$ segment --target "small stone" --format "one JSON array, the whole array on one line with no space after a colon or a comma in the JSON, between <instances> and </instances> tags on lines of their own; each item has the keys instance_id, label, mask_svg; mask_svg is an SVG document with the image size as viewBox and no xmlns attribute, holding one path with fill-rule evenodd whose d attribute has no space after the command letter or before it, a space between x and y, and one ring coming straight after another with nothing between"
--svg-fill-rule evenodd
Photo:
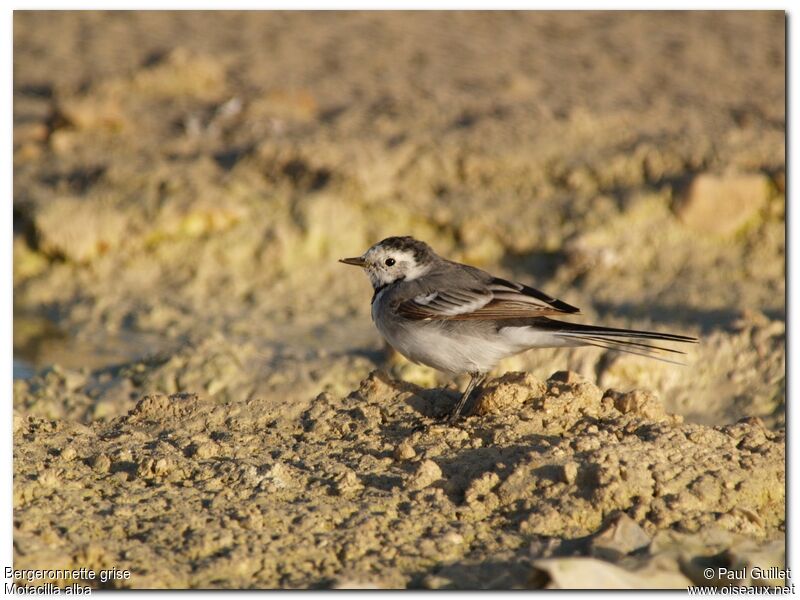
<instances>
[{"instance_id":1,"label":"small stone","mask_svg":"<svg viewBox=\"0 0 800 600\"><path fill-rule=\"evenodd\" d=\"M62 450L60 455L63 460L67 461L71 461L76 457L77 453L75 449L71 445Z\"/></svg>"},{"instance_id":2,"label":"small stone","mask_svg":"<svg viewBox=\"0 0 800 600\"><path fill-rule=\"evenodd\" d=\"M93 458L92 462L92 466L95 471L99 473L105 473L109 471L111 465L111 461L109 457L104 453L100 453Z\"/></svg>"},{"instance_id":3,"label":"small stone","mask_svg":"<svg viewBox=\"0 0 800 600\"><path fill-rule=\"evenodd\" d=\"M403 441L396 447L394 451L394 455L395 459L400 460L408 460L413 458L416 456L416 452L411 444L407 441Z\"/></svg>"},{"instance_id":4,"label":"small stone","mask_svg":"<svg viewBox=\"0 0 800 600\"><path fill-rule=\"evenodd\" d=\"M277 489L281 489L290 487L294 479L292 473L291 468L282 463L278 462L270 467L265 473L264 482L266 482L269 487L273 487ZM262 481L262 487L264 484Z\"/></svg>"},{"instance_id":5,"label":"small stone","mask_svg":"<svg viewBox=\"0 0 800 600\"><path fill-rule=\"evenodd\" d=\"M581 383L586 381L584 377L577 372L571 371L562 370L554 373L550 376L549 381L554 381L562 383L571 384Z\"/></svg>"},{"instance_id":6,"label":"small stone","mask_svg":"<svg viewBox=\"0 0 800 600\"><path fill-rule=\"evenodd\" d=\"M577 478L578 471L578 467L577 463L573 462L569 462L561 466L561 478L564 483L571 484L575 482Z\"/></svg>"},{"instance_id":7,"label":"small stone","mask_svg":"<svg viewBox=\"0 0 800 600\"><path fill-rule=\"evenodd\" d=\"M420 490L427 487L436 481L442 478L442 472L439 466L431 460L425 460L420 463L417 469L408 482L408 489L413 490Z\"/></svg>"},{"instance_id":8,"label":"small stone","mask_svg":"<svg viewBox=\"0 0 800 600\"><path fill-rule=\"evenodd\" d=\"M172 460L166 457L161 458L157 459L153 467L153 471L155 475L159 476L163 476L169 473L172 469L173 465Z\"/></svg>"},{"instance_id":9,"label":"small stone","mask_svg":"<svg viewBox=\"0 0 800 600\"><path fill-rule=\"evenodd\" d=\"M363 485L355 472L351 470L347 470L336 478L334 486L337 494L341 496L349 496L362 489L363 489Z\"/></svg>"},{"instance_id":10,"label":"small stone","mask_svg":"<svg viewBox=\"0 0 800 600\"><path fill-rule=\"evenodd\" d=\"M621 513L614 517L606 528L592 540L590 545L592 554L600 558L611 560L616 560L635 551L648 546L651 541L649 537L641 527L625 513Z\"/></svg>"},{"instance_id":11,"label":"small stone","mask_svg":"<svg viewBox=\"0 0 800 600\"><path fill-rule=\"evenodd\" d=\"M688 227L698 232L721 235L729 235L734 233L751 220L766 203L769 197L769 181L765 175L759 173L716 175L706 173L695 176L684 189L678 191L674 209L679 220Z\"/></svg>"}]
</instances>

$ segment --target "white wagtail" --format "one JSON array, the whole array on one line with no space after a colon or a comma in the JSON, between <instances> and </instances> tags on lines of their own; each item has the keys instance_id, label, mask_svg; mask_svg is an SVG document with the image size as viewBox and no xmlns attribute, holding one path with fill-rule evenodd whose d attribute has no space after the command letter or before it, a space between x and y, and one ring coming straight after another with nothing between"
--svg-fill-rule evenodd
<instances>
[{"instance_id":1,"label":"white wagtail","mask_svg":"<svg viewBox=\"0 0 800 600\"><path fill-rule=\"evenodd\" d=\"M488 373L502 359L533 348L555 347L594 346L666 360L659 352L685 353L643 342L650 340L690 343L698 341L689 336L575 324L551 319L546 315L570 315L579 313L579 309L525 285L500 278L474 267L450 261L439 256L424 242L407 236L387 238L369 248L361 257L340 259L343 263L364 268L373 286L372 318L377 328L391 346L407 358L452 375L469 373L470 381L449 420L454 423L458 419L473 390L484 382Z\"/></svg>"}]
</instances>

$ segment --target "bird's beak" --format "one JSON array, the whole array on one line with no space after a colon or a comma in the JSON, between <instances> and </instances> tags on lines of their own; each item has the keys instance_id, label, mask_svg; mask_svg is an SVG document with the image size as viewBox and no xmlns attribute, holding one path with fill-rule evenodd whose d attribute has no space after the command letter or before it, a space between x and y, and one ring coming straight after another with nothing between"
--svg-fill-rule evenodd
<instances>
[{"instance_id":1,"label":"bird's beak","mask_svg":"<svg viewBox=\"0 0 800 600\"><path fill-rule=\"evenodd\" d=\"M339 260L339 262L350 265L362 267L365 267L367 263L363 257L354 257L352 258L344 258Z\"/></svg>"}]
</instances>

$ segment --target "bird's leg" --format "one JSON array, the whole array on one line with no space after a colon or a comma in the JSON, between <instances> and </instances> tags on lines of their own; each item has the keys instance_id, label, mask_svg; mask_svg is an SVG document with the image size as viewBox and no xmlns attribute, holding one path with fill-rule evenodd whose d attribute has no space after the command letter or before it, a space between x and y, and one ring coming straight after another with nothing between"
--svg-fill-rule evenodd
<instances>
[{"instance_id":1,"label":"bird's leg","mask_svg":"<svg viewBox=\"0 0 800 600\"><path fill-rule=\"evenodd\" d=\"M470 397L474 389L483 383L486 379L487 375L485 373L473 372L470 375L470 380L458 404L455 409L450 415L448 420L452 424L459 420L462 411Z\"/></svg>"}]
</instances>

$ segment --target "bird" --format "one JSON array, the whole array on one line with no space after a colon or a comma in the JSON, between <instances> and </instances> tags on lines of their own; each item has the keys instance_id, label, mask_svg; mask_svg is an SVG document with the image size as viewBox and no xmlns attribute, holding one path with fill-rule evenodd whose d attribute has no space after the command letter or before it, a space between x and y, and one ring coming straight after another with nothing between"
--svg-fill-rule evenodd
<instances>
[{"instance_id":1,"label":"bird","mask_svg":"<svg viewBox=\"0 0 800 600\"><path fill-rule=\"evenodd\" d=\"M683 335L573 323L551 318L578 315L578 308L524 284L498 277L478 268L441 257L426 243L409 236L393 236L376 243L360 256L340 259L341 263L360 267L366 272L372 286L371 315L375 326L391 347L411 361L428 366L451 376L469 374L469 383L448 419L450 423L456 423L473 392L485 383L489 373L502 359L535 348L592 346L649 357L672 363L664 353L686 354L682 351L657 345L652 342L697 343L697 338Z\"/></svg>"}]
</instances>

